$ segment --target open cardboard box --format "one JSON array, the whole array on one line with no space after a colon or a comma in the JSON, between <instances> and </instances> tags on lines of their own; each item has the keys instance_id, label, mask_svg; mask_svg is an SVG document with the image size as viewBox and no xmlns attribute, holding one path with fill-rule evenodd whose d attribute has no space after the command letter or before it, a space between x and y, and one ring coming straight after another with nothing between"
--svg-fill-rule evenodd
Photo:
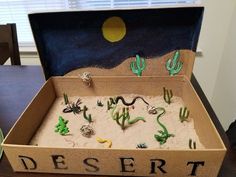
<instances>
[{"instance_id":1,"label":"open cardboard box","mask_svg":"<svg viewBox=\"0 0 236 177\"><path fill-rule=\"evenodd\" d=\"M150 176L203 176L216 177L223 161L226 149L208 114L196 93L189 80L191 76L202 18L203 7L185 7L183 8L172 8L129 10L99 11L64 12L30 14L30 21L44 70L47 81L20 117L8 134L2 145L14 171L21 172L36 172L80 174ZM196 131L205 149L186 150L144 149L102 149L47 147L29 145L30 141L43 121L46 114L55 100L65 92L70 96L98 96L127 94L162 95L162 90L164 86L172 89L176 95L182 98L185 104L191 111ZM112 50L107 60L101 62L102 55L96 56L101 48L95 40L93 46L96 50L91 55L90 42L83 46L78 43L88 33L93 35L98 23L111 16L119 16L125 20L127 31L132 31L136 34L131 39L123 38L126 42L117 48L115 43L104 51ZM143 72L142 78L135 76L130 69L130 62L135 60L132 56L132 52L140 52L146 55L146 68ZM180 49L180 59L183 63L183 67L179 74L171 77L165 67L167 60L173 56L176 49ZM130 41L137 38L136 43L148 38L145 34L160 31L152 39L158 43L149 42L145 45L133 45ZM92 86L88 87L77 75L89 70L92 75ZM145 31L140 39L136 33L138 26ZM81 54L80 48L90 51L85 57L89 58L83 58L84 53ZM76 35L76 30L89 30L84 34ZM141 22L134 19L144 16L148 19ZM86 23L92 18L96 23ZM154 25L149 28L145 25L153 24L154 20ZM122 47L128 48L122 53ZM159 50L152 51L155 46ZM111 54L117 55L110 58ZM54 20L60 18L60 22ZM59 50L63 46L65 50ZM74 40L78 41L70 44Z\"/></svg>"}]
</instances>

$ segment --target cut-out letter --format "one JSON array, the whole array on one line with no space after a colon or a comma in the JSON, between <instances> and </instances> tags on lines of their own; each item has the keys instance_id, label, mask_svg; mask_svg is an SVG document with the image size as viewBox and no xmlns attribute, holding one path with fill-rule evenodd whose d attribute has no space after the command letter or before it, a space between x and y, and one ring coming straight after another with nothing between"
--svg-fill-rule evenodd
<instances>
[{"instance_id":1,"label":"cut-out letter","mask_svg":"<svg viewBox=\"0 0 236 177\"><path fill-rule=\"evenodd\" d=\"M53 162L55 170L56 169L68 169L67 165L66 167L65 164L64 158L65 159L63 155L51 155ZM59 165L60 164L62 165Z\"/></svg>"},{"instance_id":2,"label":"cut-out letter","mask_svg":"<svg viewBox=\"0 0 236 177\"><path fill-rule=\"evenodd\" d=\"M150 159L151 163L151 169L150 174L157 174L156 169L157 167L163 174L167 173L163 168L163 167L166 163L165 160L161 159ZM156 165L156 161L159 162L159 165Z\"/></svg>"},{"instance_id":3,"label":"cut-out letter","mask_svg":"<svg viewBox=\"0 0 236 177\"><path fill-rule=\"evenodd\" d=\"M203 161L198 161L194 162L188 162L187 165L188 166L189 164L193 164L193 167L191 173L187 176L197 176L197 167L198 169L199 165L204 166L205 162Z\"/></svg>"},{"instance_id":4,"label":"cut-out letter","mask_svg":"<svg viewBox=\"0 0 236 177\"><path fill-rule=\"evenodd\" d=\"M19 155L18 157L19 157L23 165L26 170L35 170L37 168L37 164L35 160L32 158L27 156L23 156Z\"/></svg>"},{"instance_id":5,"label":"cut-out letter","mask_svg":"<svg viewBox=\"0 0 236 177\"><path fill-rule=\"evenodd\" d=\"M135 172L135 169L133 169L134 165L134 158L130 157L131 158L120 158L121 162L121 171L119 172ZM129 169L127 168L130 167Z\"/></svg>"},{"instance_id":6,"label":"cut-out letter","mask_svg":"<svg viewBox=\"0 0 236 177\"><path fill-rule=\"evenodd\" d=\"M85 164L90 167L92 168L86 168L85 170L89 172L98 172L99 170L99 168L93 164L91 164L91 161L99 162L99 160L95 158L86 158L85 160L84 158L84 162L83 160L84 164Z\"/></svg>"}]
</instances>

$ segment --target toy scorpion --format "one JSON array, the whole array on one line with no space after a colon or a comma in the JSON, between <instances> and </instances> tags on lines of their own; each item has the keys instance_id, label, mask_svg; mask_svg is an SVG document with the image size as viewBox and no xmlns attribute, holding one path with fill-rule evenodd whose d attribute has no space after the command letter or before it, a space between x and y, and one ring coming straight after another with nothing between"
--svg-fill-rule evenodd
<instances>
[{"instance_id":1,"label":"toy scorpion","mask_svg":"<svg viewBox=\"0 0 236 177\"><path fill-rule=\"evenodd\" d=\"M63 113L68 113L73 112L75 114L79 114L82 110L80 106L79 106L82 102L81 103L81 99L78 99L76 103L68 104L68 105L64 110L63 108Z\"/></svg>"}]
</instances>

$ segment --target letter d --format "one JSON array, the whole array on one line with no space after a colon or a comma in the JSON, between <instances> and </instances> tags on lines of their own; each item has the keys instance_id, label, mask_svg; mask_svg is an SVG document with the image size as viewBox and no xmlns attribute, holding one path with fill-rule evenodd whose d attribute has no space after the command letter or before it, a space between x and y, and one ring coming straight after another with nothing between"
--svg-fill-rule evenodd
<instances>
[{"instance_id":1,"label":"letter d","mask_svg":"<svg viewBox=\"0 0 236 177\"><path fill-rule=\"evenodd\" d=\"M27 156L23 156L19 155L18 157L19 157L23 165L26 170L35 170L37 167L36 161L32 158Z\"/></svg>"}]
</instances>

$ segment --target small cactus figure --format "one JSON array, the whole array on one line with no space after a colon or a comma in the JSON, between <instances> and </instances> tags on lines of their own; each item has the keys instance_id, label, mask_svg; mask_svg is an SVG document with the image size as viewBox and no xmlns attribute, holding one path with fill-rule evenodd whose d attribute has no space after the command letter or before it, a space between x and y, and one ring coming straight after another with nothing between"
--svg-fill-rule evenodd
<instances>
[{"instance_id":1,"label":"small cactus figure","mask_svg":"<svg viewBox=\"0 0 236 177\"><path fill-rule=\"evenodd\" d=\"M196 142L194 141L191 140L193 139L189 139L189 148L192 149L196 149ZM193 146L192 147L192 145L193 145Z\"/></svg>"},{"instance_id":2,"label":"small cactus figure","mask_svg":"<svg viewBox=\"0 0 236 177\"><path fill-rule=\"evenodd\" d=\"M115 101L116 98L111 98L111 96L107 102L107 109L108 111L114 107L112 106L116 104Z\"/></svg>"},{"instance_id":3,"label":"small cactus figure","mask_svg":"<svg viewBox=\"0 0 236 177\"><path fill-rule=\"evenodd\" d=\"M69 102L68 95L65 93L63 93L64 101L65 105L69 104Z\"/></svg>"},{"instance_id":4,"label":"small cactus figure","mask_svg":"<svg viewBox=\"0 0 236 177\"><path fill-rule=\"evenodd\" d=\"M133 61L132 61L130 66L133 73L137 75L139 78L142 74L142 73L146 66L145 60L138 55L136 55L136 66L135 67L135 62ZM142 66L141 64L142 61Z\"/></svg>"},{"instance_id":5,"label":"small cactus figure","mask_svg":"<svg viewBox=\"0 0 236 177\"><path fill-rule=\"evenodd\" d=\"M182 108L180 108L179 115L179 117L181 122L187 121L188 117L189 117L190 111L186 109L188 108L186 107Z\"/></svg>"},{"instance_id":6,"label":"small cactus figure","mask_svg":"<svg viewBox=\"0 0 236 177\"><path fill-rule=\"evenodd\" d=\"M108 110L112 109L112 103L109 101L107 101L107 110L110 111Z\"/></svg>"},{"instance_id":7,"label":"small cactus figure","mask_svg":"<svg viewBox=\"0 0 236 177\"><path fill-rule=\"evenodd\" d=\"M171 89L169 90L168 90L164 87L163 86L163 90L164 94L163 92L163 97L166 103L170 104L171 102L171 98L173 97L173 93Z\"/></svg>"},{"instance_id":8,"label":"small cactus figure","mask_svg":"<svg viewBox=\"0 0 236 177\"><path fill-rule=\"evenodd\" d=\"M180 60L179 62L180 52L181 51L176 51L173 58L168 59L166 63L166 69L169 71L169 75L172 76L173 76L179 73L181 70L183 66L183 64Z\"/></svg>"},{"instance_id":9,"label":"small cactus figure","mask_svg":"<svg viewBox=\"0 0 236 177\"><path fill-rule=\"evenodd\" d=\"M88 109L85 105L83 108L83 117L90 123L92 122L92 118L90 113L87 117L86 113Z\"/></svg>"},{"instance_id":10,"label":"small cactus figure","mask_svg":"<svg viewBox=\"0 0 236 177\"><path fill-rule=\"evenodd\" d=\"M56 127L55 132L59 132L61 135L65 135L69 132L69 128L67 126L68 120L64 120L62 116L59 116L58 122L59 121L55 127L55 129Z\"/></svg>"}]
</instances>

